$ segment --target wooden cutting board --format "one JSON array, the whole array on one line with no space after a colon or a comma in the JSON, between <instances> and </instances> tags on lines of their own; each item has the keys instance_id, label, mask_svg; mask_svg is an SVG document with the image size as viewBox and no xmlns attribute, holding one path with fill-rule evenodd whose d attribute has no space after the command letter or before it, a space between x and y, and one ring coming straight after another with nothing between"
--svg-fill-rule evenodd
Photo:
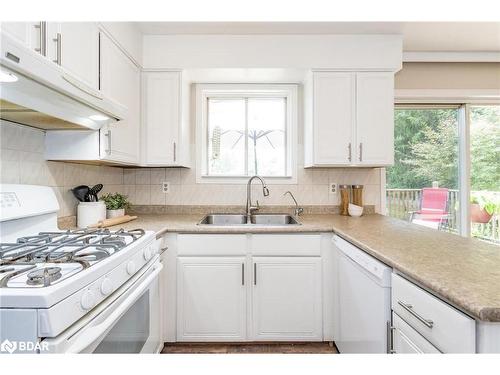
<instances>
[{"instance_id":1,"label":"wooden cutting board","mask_svg":"<svg viewBox=\"0 0 500 375\"><path fill-rule=\"evenodd\" d=\"M110 219L101 220L97 223L89 226L91 228L101 228L108 227L121 224L124 223L129 222L138 218L137 216L124 215L124 216L112 218Z\"/></svg>"}]
</instances>

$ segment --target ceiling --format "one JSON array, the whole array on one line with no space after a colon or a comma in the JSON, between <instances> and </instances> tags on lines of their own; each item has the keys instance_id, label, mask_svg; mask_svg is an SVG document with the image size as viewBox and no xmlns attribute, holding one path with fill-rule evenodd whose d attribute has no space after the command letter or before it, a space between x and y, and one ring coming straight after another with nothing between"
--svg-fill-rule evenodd
<instances>
[{"instance_id":1,"label":"ceiling","mask_svg":"<svg viewBox=\"0 0 500 375\"><path fill-rule=\"evenodd\" d=\"M254 35L270 34L279 35L308 34L403 34L403 51L448 51L489 52L500 51L500 22L140 22L138 25L142 33L159 35L164 34L189 34L193 35L206 34L231 34Z\"/></svg>"}]
</instances>

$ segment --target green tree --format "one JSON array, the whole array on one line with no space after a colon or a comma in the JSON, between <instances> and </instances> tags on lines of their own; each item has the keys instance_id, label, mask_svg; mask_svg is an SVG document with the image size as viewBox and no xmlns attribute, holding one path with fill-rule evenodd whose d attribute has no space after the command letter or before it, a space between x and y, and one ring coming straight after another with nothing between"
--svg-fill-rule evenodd
<instances>
[{"instance_id":1,"label":"green tree","mask_svg":"<svg viewBox=\"0 0 500 375\"><path fill-rule=\"evenodd\" d=\"M430 186L434 180L438 182L440 186L452 189L458 189L458 140L456 123L450 118L440 122L434 127L426 127L423 131L423 139L410 145L412 152L412 158L403 160L403 164L414 167L412 169L416 176L425 181L425 185L419 187Z\"/></svg>"},{"instance_id":2,"label":"green tree","mask_svg":"<svg viewBox=\"0 0 500 375\"><path fill-rule=\"evenodd\" d=\"M426 186L431 186L432 181L442 181L441 184L448 183L452 172L446 168L439 167L434 173L431 168L437 164L442 164L440 159L434 160L432 165L424 165L431 160L417 162L422 156L423 151L421 145L433 142L437 145L456 141L457 135L457 115L455 109L396 109L395 114L395 165L387 169L387 184L389 188L398 188L419 189ZM443 123L447 125L448 131L442 134ZM457 152L446 156L454 157ZM433 153L434 150L427 150Z\"/></svg>"},{"instance_id":3,"label":"green tree","mask_svg":"<svg viewBox=\"0 0 500 375\"><path fill-rule=\"evenodd\" d=\"M500 106L486 106L484 107L473 107L471 110L471 127L470 131L471 161L471 186L472 190L479 190L500 191Z\"/></svg>"}]
</instances>

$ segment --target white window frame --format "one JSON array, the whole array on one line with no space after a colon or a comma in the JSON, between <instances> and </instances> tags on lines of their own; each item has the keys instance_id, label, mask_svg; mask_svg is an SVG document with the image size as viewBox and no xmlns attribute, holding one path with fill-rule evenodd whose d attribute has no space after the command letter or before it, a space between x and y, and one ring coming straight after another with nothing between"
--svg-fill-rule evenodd
<instances>
[{"instance_id":1,"label":"white window frame","mask_svg":"<svg viewBox=\"0 0 500 375\"><path fill-rule=\"evenodd\" d=\"M212 84L196 84L196 183L233 184L242 184L247 182L250 176L212 176L207 174L207 160L208 152L207 148L208 126L208 98L258 98L281 97L286 99L286 129L285 134L286 154L286 176L263 176L268 184L297 184L297 150L298 146L297 131L298 104L297 95L297 84L220 84L214 83Z\"/></svg>"}]
</instances>

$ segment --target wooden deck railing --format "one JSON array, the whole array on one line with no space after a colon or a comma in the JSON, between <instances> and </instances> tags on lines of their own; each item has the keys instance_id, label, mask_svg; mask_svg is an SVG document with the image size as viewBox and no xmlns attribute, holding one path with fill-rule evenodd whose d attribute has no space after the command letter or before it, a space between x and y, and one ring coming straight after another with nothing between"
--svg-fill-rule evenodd
<instances>
[{"instance_id":1,"label":"wooden deck railing","mask_svg":"<svg viewBox=\"0 0 500 375\"><path fill-rule=\"evenodd\" d=\"M421 189L386 189L386 203L387 213L389 216L399 218L403 220L409 220L409 211L416 211L420 209ZM480 238L489 241L500 243L500 234L499 215L494 215L489 223L484 224L472 223L472 236ZM449 190L448 203L450 218L448 225L446 229L452 232L458 232L458 212L459 190Z\"/></svg>"}]
</instances>

